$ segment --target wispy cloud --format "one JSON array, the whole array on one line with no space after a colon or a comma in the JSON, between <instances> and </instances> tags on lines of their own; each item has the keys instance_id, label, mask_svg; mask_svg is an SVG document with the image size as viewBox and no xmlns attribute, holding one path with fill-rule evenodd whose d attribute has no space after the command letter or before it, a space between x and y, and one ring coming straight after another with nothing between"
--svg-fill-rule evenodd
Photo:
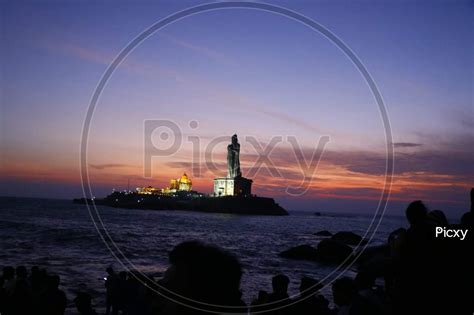
<instances>
[{"instance_id":1,"label":"wispy cloud","mask_svg":"<svg viewBox=\"0 0 474 315\"><path fill-rule=\"evenodd\" d=\"M111 64L117 54L108 53L90 48L78 44L65 42L62 43L58 42L54 43L48 43L46 46L49 51L62 54L73 57L99 64L106 65ZM142 73L146 69L143 65L132 62L126 59L120 66L128 71L136 73Z\"/></svg>"},{"instance_id":2,"label":"wispy cloud","mask_svg":"<svg viewBox=\"0 0 474 315\"><path fill-rule=\"evenodd\" d=\"M419 147L423 145L424 144L419 143L405 142L396 142L398 143L393 143L393 146L396 148L408 148Z\"/></svg>"},{"instance_id":3,"label":"wispy cloud","mask_svg":"<svg viewBox=\"0 0 474 315\"><path fill-rule=\"evenodd\" d=\"M110 163L108 164L89 164L89 168L90 167L97 170L102 170L114 168L133 168L137 166L135 166L124 164L114 163Z\"/></svg>"},{"instance_id":4,"label":"wispy cloud","mask_svg":"<svg viewBox=\"0 0 474 315\"><path fill-rule=\"evenodd\" d=\"M261 108L256 108L255 111L266 115L274 119L276 119L286 123L306 130L318 133L323 133L323 130L317 126L313 123L309 123L301 119L299 119L294 116L289 115L285 113L270 110Z\"/></svg>"},{"instance_id":5,"label":"wispy cloud","mask_svg":"<svg viewBox=\"0 0 474 315\"><path fill-rule=\"evenodd\" d=\"M196 44L176 37L167 33L160 32L158 36L166 39L174 44L192 51L204 56L215 61L223 62L229 64L236 64L236 62L224 54L205 46Z\"/></svg>"},{"instance_id":6,"label":"wispy cloud","mask_svg":"<svg viewBox=\"0 0 474 315\"><path fill-rule=\"evenodd\" d=\"M60 53L60 54L98 64L107 66L111 64L118 54L118 52L106 52L91 48L80 44L68 42L54 42L46 41L41 43L41 46L53 53ZM132 62L130 56L120 64L119 69L123 69L130 73L135 74L149 76L155 76L159 74L172 78L178 82L182 82L183 78L181 74L174 70L163 67L157 64L150 65L133 61Z\"/></svg>"}]
</instances>

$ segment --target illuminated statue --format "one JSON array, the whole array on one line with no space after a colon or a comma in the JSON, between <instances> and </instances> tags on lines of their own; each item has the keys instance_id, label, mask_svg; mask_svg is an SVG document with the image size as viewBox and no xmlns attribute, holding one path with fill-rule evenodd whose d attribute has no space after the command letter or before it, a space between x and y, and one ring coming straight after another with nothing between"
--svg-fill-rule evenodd
<instances>
[{"instance_id":1,"label":"illuminated statue","mask_svg":"<svg viewBox=\"0 0 474 315\"><path fill-rule=\"evenodd\" d=\"M227 157L228 171L228 178L233 178L240 177L242 176L240 168L240 145L236 134L235 133L232 137L232 143L228 145L227 149L228 151Z\"/></svg>"},{"instance_id":2,"label":"illuminated statue","mask_svg":"<svg viewBox=\"0 0 474 315\"><path fill-rule=\"evenodd\" d=\"M227 177L219 178L214 178L214 196L218 197L231 196L251 196L251 187L253 180L245 178L242 175L240 167L240 146L236 133L232 137L232 141L227 147L227 164L228 168Z\"/></svg>"}]
</instances>

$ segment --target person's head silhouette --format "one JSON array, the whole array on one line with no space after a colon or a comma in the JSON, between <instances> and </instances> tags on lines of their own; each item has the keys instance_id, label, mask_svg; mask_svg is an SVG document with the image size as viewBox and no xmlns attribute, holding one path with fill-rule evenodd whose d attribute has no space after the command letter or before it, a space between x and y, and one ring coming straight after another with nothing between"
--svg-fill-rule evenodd
<instances>
[{"instance_id":1,"label":"person's head silhouette","mask_svg":"<svg viewBox=\"0 0 474 315\"><path fill-rule=\"evenodd\" d=\"M406 215L407 219L412 227L418 226L424 224L426 220L428 211L426 207L422 201L421 200L417 200L409 204L409 205L406 210Z\"/></svg>"},{"instance_id":2,"label":"person's head silhouette","mask_svg":"<svg viewBox=\"0 0 474 315\"><path fill-rule=\"evenodd\" d=\"M15 269L11 266L7 266L3 268L3 279L5 280L9 280L13 278L14 278L15 273Z\"/></svg>"},{"instance_id":3,"label":"person's head silhouette","mask_svg":"<svg viewBox=\"0 0 474 315\"><path fill-rule=\"evenodd\" d=\"M78 292L76 298L73 300L77 309L80 314L95 314L95 313L92 308L92 302L91 304L92 299L91 295L87 293L83 292Z\"/></svg>"},{"instance_id":4,"label":"person's head silhouette","mask_svg":"<svg viewBox=\"0 0 474 315\"><path fill-rule=\"evenodd\" d=\"M16 268L16 272L17 278L27 278L28 275L27 270L25 266L19 266Z\"/></svg>"},{"instance_id":5,"label":"person's head silhouette","mask_svg":"<svg viewBox=\"0 0 474 315\"><path fill-rule=\"evenodd\" d=\"M114 274L114 271L112 267L107 267L106 270L107 274L110 276Z\"/></svg>"},{"instance_id":6,"label":"person's head silhouette","mask_svg":"<svg viewBox=\"0 0 474 315\"><path fill-rule=\"evenodd\" d=\"M240 263L234 256L214 246L204 244L198 241L187 241L176 246L169 254L169 260L171 265L166 272L164 277L161 283L166 287L174 292L191 299L201 302L220 305L239 305L241 295L240 288L240 283L242 272Z\"/></svg>"},{"instance_id":7,"label":"person's head silhouette","mask_svg":"<svg viewBox=\"0 0 474 315\"><path fill-rule=\"evenodd\" d=\"M282 294L286 294L288 289L289 282L289 278L286 275L281 274L274 276L272 279L272 286L274 293Z\"/></svg>"}]
</instances>

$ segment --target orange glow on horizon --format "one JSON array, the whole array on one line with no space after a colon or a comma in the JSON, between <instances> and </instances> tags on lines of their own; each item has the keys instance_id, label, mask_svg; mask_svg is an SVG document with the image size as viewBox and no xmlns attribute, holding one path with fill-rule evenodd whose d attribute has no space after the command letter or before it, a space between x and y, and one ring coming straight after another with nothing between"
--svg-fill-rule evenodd
<instances>
[{"instance_id":1,"label":"orange glow on horizon","mask_svg":"<svg viewBox=\"0 0 474 315\"><path fill-rule=\"evenodd\" d=\"M379 200L385 179L383 175L359 173L351 171L341 166L325 162L317 170L314 180L310 182L308 191L299 198L309 199ZM93 187L97 185L110 188L123 187L130 179L132 189L149 186L158 187L166 187L169 183L169 178L179 178L184 172L188 173L193 182L193 190L211 194L213 188L212 179L223 174L215 174L203 168L201 176L194 176L192 170L176 167L172 168L163 163L155 163L154 167L159 171L159 175L152 178L143 178L143 168L137 165L119 164L105 164L101 166L94 165L88 168L90 179ZM423 172L411 172L394 175L390 200L407 201L416 199L433 200L450 203L459 202L445 198L433 196L430 192L434 190L448 190L454 187L468 190L474 183L465 181L453 175L439 174ZM80 184L79 166L74 167L65 165L60 166L44 163L34 163L26 161L17 161L12 163L4 164L0 170L1 177L27 181L36 181L73 184ZM256 173L254 179L254 190L256 194L277 198L288 196L284 190L289 186L297 187L301 184L303 177L297 166L289 164L279 168L283 173L293 174L287 178L272 177L268 171L263 169ZM244 175L249 172L248 161L243 166Z\"/></svg>"}]
</instances>

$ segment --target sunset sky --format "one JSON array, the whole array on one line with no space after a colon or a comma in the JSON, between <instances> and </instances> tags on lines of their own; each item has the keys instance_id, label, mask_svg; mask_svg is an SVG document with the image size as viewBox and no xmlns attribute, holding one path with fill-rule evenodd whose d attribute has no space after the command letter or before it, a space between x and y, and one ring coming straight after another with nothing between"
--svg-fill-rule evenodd
<instances>
[{"instance_id":1,"label":"sunset sky","mask_svg":"<svg viewBox=\"0 0 474 315\"><path fill-rule=\"evenodd\" d=\"M102 94L91 124L88 161L93 190L101 197L114 189L125 189L129 179L132 187L153 185L161 188L187 171L197 191L212 192L212 178L225 175L226 142L215 147L212 156L218 171L206 169L204 149L217 137L239 134L243 174L254 179L254 193L271 196L291 210L372 212L377 203L384 181L385 139L383 126L375 100L362 76L348 58L328 39L293 20L266 12L244 9L226 9L191 16L164 28L138 46L113 75ZM354 51L373 77L384 99L392 127L395 153L395 173L389 211L397 215L411 200L422 199L432 208L446 209L449 214L458 214L468 209L468 191L474 186L473 1L408 2L380 1L291 2L270 1L308 16L332 31ZM87 108L95 88L106 68L125 45L147 27L170 14L202 1L97 3L86 1L1 1L1 126L0 195L59 198L80 197L82 193L79 169L81 132ZM308 192L299 198L286 195L286 187L301 184L303 174L288 141L277 144L269 157L281 176L274 176L273 167L253 168L258 153L246 137L255 137L264 148L274 136L295 136L308 161L321 136L331 136ZM183 131L183 144L175 155L153 158L153 178L144 178L144 119L166 119L174 121ZM156 132L150 136L157 146L167 143ZM200 137L200 148L195 151L188 137ZM202 174L193 173L193 152L196 165L201 164Z\"/></svg>"}]
</instances>

